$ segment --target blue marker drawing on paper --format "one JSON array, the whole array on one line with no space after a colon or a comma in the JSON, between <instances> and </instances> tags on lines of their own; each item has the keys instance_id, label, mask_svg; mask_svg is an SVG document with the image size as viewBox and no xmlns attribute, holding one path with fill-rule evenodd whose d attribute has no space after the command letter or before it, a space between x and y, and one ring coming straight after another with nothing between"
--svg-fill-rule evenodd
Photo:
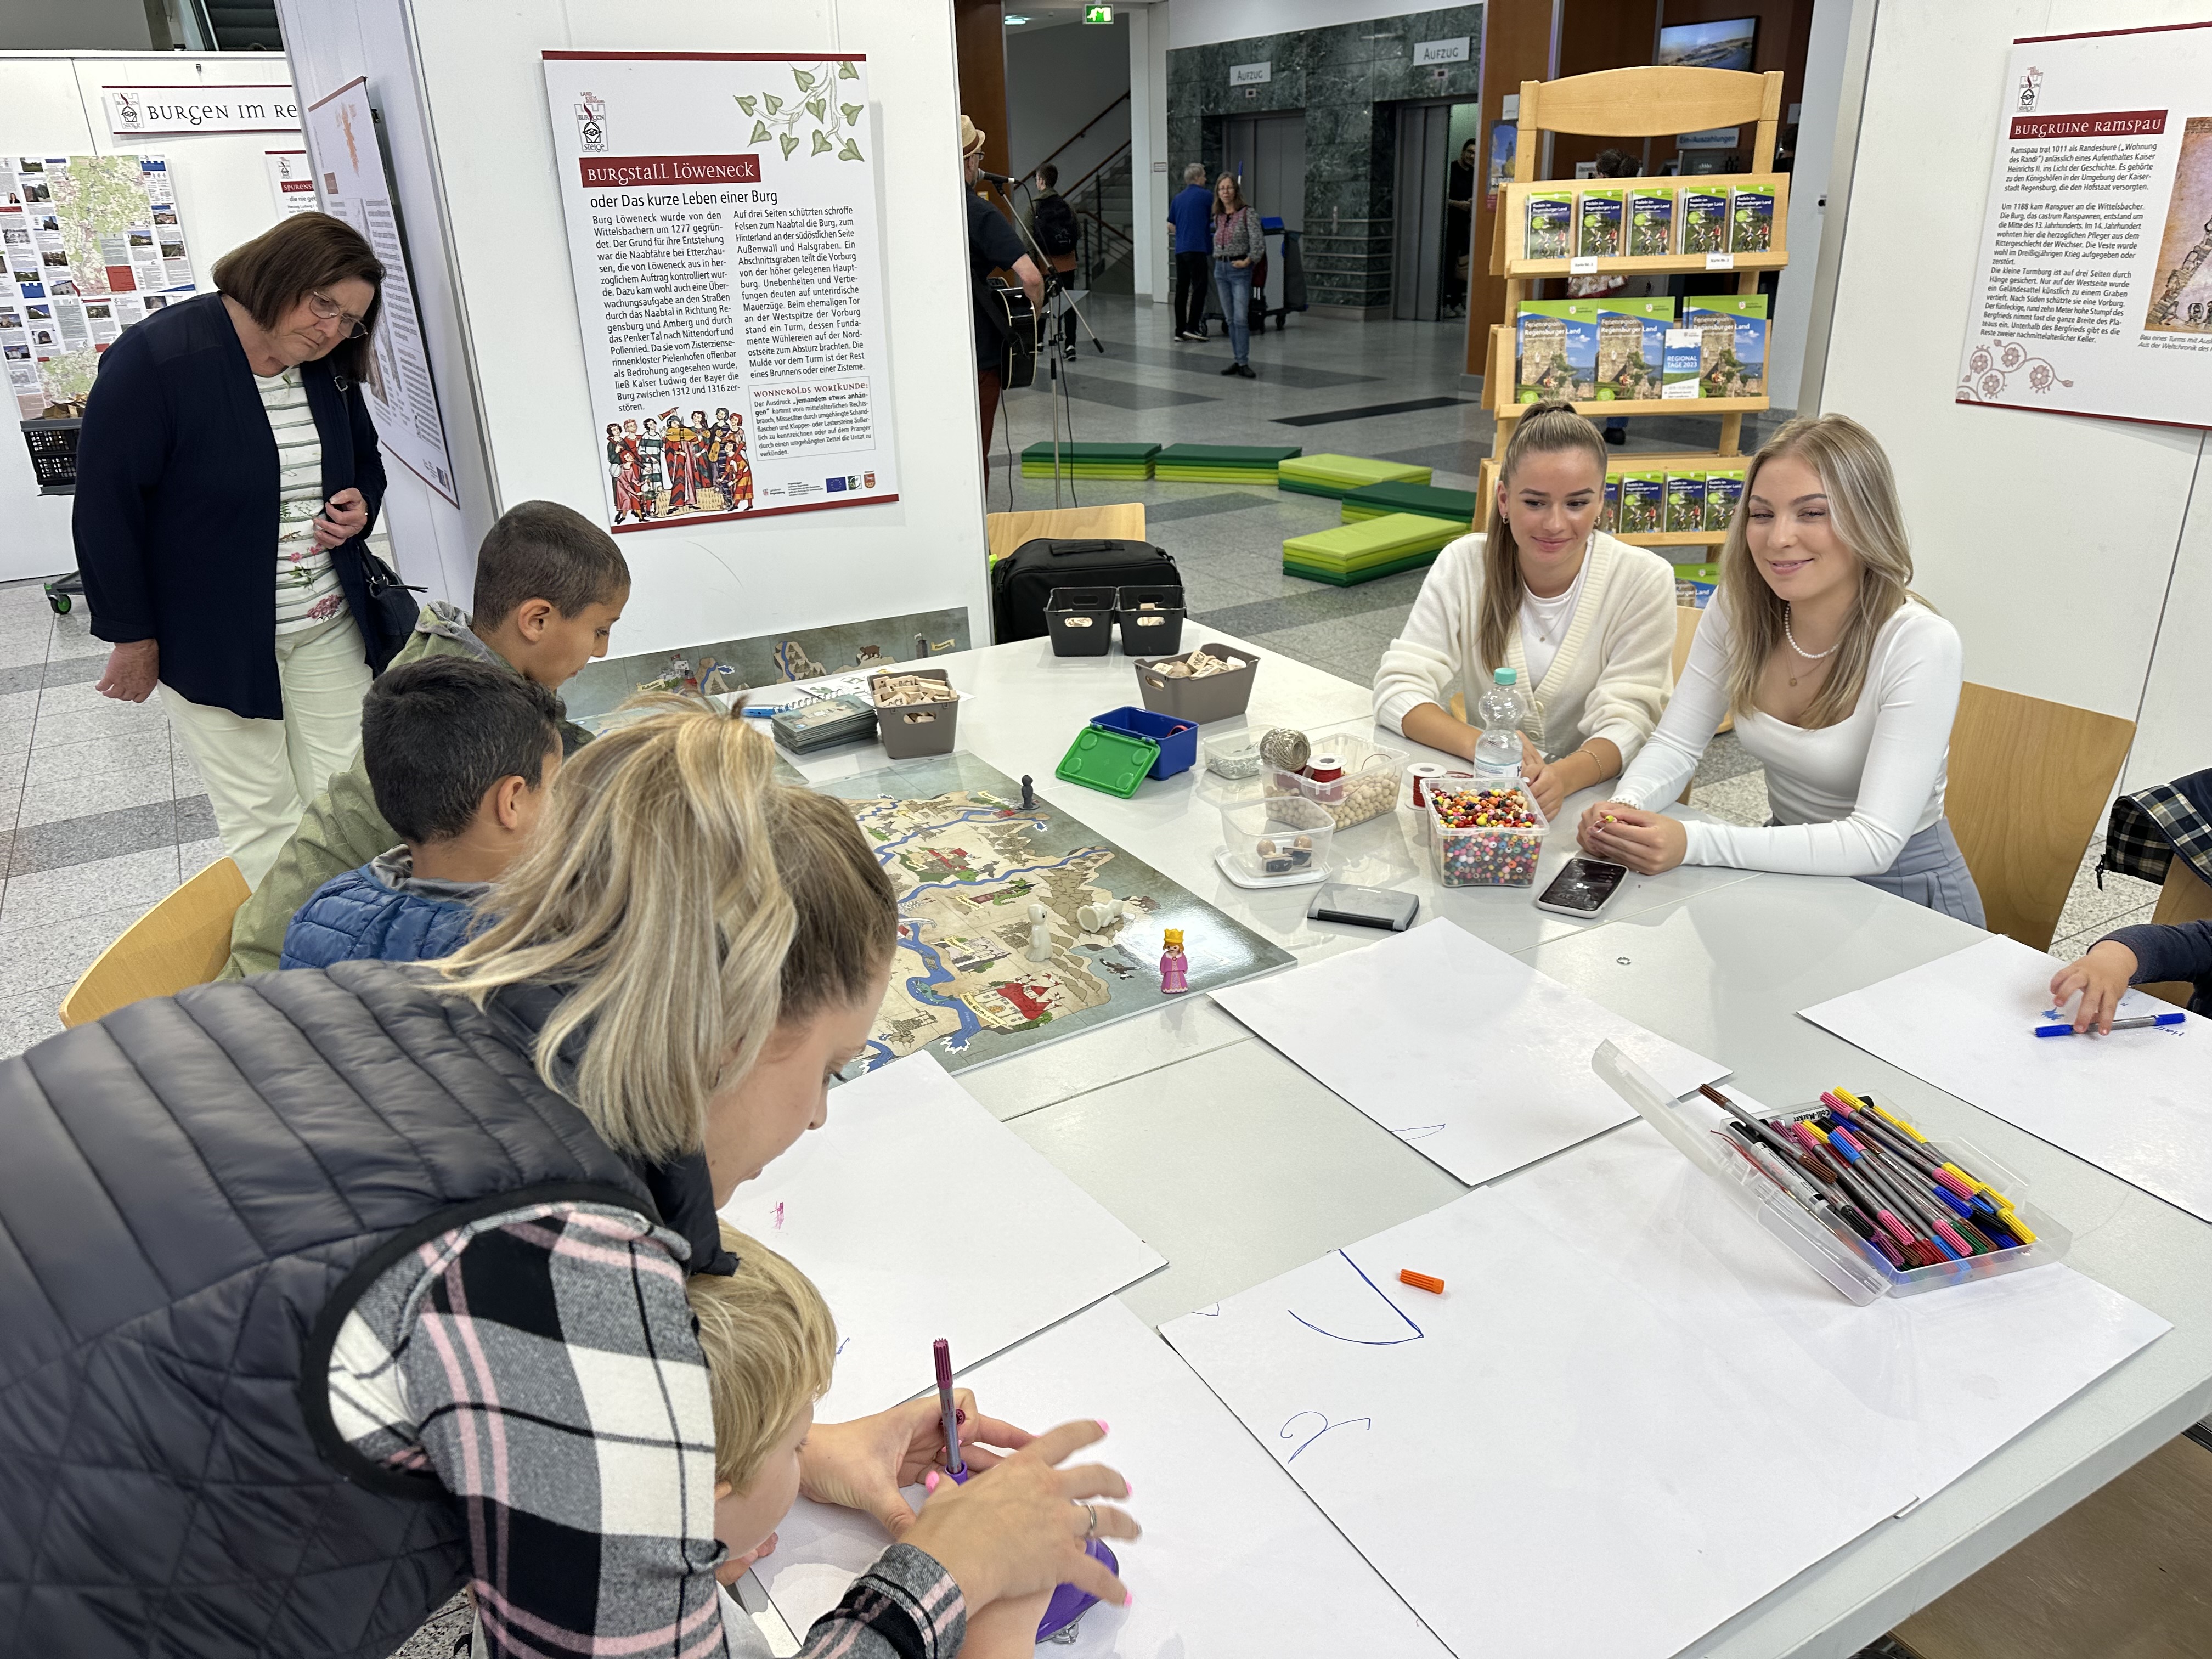
<instances>
[{"instance_id":1,"label":"blue marker drawing on paper","mask_svg":"<svg viewBox=\"0 0 2212 1659\"><path fill-rule=\"evenodd\" d=\"M852 1339L848 1337L840 1340L838 1346L833 1358L841 1358L846 1349L849 1345Z\"/></svg>"},{"instance_id":2,"label":"blue marker drawing on paper","mask_svg":"<svg viewBox=\"0 0 2212 1659\"><path fill-rule=\"evenodd\" d=\"M1449 1126L1444 1122L1425 1126L1415 1126L1392 1131L1399 1138L1407 1140L1424 1138L1438 1132Z\"/></svg>"},{"instance_id":3,"label":"blue marker drawing on paper","mask_svg":"<svg viewBox=\"0 0 2212 1659\"><path fill-rule=\"evenodd\" d=\"M1395 1346L1424 1338L1425 1334L1389 1297L1375 1285L1374 1281L1340 1249L1333 1253L1341 1257L1392 1312L1411 1329L1413 1335L1396 1337L1387 1340L1344 1336L1306 1320L1291 1310L1285 1310L1291 1318L1316 1332L1339 1340L1360 1346Z\"/></svg>"},{"instance_id":4,"label":"blue marker drawing on paper","mask_svg":"<svg viewBox=\"0 0 2212 1659\"><path fill-rule=\"evenodd\" d=\"M1206 1308L1192 1310L1194 1316L1220 1317L1220 1305L1218 1302Z\"/></svg>"},{"instance_id":5,"label":"blue marker drawing on paper","mask_svg":"<svg viewBox=\"0 0 2212 1659\"><path fill-rule=\"evenodd\" d=\"M1318 1419L1322 1425L1308 1437L1290 1454L1285 1462L1292 1462L1325 1434L1339 1427L1361 1425L1371 1431L1372 1419L1367 1417L1348 1419L1340 1423L1333 1423L1320 1411L1310 1409L1295 1414L1284 1424L1279 1432L1279 1437L1287 1439L1293 1438L1292 1425L1307 1417Z\"/></svg>"}]
</instances>

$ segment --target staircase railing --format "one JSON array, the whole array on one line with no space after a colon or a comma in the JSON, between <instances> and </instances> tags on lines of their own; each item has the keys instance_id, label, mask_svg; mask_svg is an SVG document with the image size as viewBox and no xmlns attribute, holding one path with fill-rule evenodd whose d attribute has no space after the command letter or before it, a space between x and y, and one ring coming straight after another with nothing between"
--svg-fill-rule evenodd
<instances>
[{"instance_id":1,"label":"staircase railing","mask_svg":"<svg viewBox=\"0 0 2212 1659\"><path fill-rule=\"evenodd\" d=\"M1133 231L1114 223L1100 211L1099 200L1114 169L1132 157L1132 145L1125 142L1061 194L1076 214L1080 240L1078 253L1079 269L1084 272L1086 284L1095 282L1099 272L1134 252ZM1131 178L1131 210L1133 215L1135 180ZM1091 199L1087 203L1078 201L1079 193L1088 191Z\"/></svg>"},{"instance_id":2,"label":"staircase railing","mask_svg":"<svg viewBox=\"0 0 2212 1659\"><path fill-rule=\"evenodd\" d=\"M1130 94L1125 91L1117 97L1048 155L1018 175L1022 178L1032 178L1039 167L1054 160L1123 103L1130 101ZM1072 194L1072 189L1062 193Z\"/></svg>"}]
</instances>

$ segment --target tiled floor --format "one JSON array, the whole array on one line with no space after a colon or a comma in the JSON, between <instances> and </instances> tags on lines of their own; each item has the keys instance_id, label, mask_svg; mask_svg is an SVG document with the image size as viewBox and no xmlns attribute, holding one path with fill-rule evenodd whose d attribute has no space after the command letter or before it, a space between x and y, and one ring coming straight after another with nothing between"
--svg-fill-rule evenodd
<instances>
[{"instance_id":1,"label":"tiled floor","mask_svg":"<svg viewBox=\"0 0 2212 1659\"><path fill-rule=\"evenodd\" d=\"M119 705L94 692L106 647L89 635L83 609L56 618L35 582L0 586L0 1053L12 1053L58 1029L55 1005L79 973L125 926L220 852L206 797L157 703ZM1164 309L1102 295L1086 307L1108 349L1084 348L1069 379L1068 424L1079 439L1288 444L1429 465L1440 485L1471 489L1495 424L1459 380L1462 333L1457 325L1332 323L1302 318L1252 340L1253 382L1223 376L1226 343L1175 344ZM1152 536L1177 558L1194 617L1261 646L1367 684L1419 590L1421 572L1341 590L1282 574L1282 540L1339 522L1335 502L1264 487L1091 481L1069 486L1063 499L1144 501ZM1042 386L1009 396L990 494L994 508L1054 506L1052 481L1018 478L1002 458L1051 433L1050 396ZM2100 893L2086 877L2077 882L2054 949L2077 951L2109 927L2148 917L2156 890L2117 877ZM1717 815L1754 823L1765 817L1763 777L1731 738L1722 738L1700 766L1692 800ZM1717 418L1638 422L1634 447L1687 448L1715 444Z\"/></svg>"}]
</instances>

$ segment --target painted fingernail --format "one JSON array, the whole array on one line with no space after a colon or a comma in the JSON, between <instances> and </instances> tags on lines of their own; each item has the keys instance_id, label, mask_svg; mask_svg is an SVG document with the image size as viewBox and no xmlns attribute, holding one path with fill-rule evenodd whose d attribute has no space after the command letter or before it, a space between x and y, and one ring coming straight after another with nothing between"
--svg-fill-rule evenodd
<instances>
[{"instance_id":1,"label":"painted fingernail","mask_svg":"<svg viewBox=\"0 0 2212 1659\"><path fill-rule=\"evenodd\" d=\"M926 1474L924 1483L926 1491L933 1493L940 1482L940 1476L933 1468Z\"/></svg>"},{"instance_id":2,"label":"painted fingernail","mask_svg":"<svg viewBox=\"0 0 2212 1659\"><path fill-rule=\"evenodd\" d=\"M956 1409L955 1415L956 1425L964 1425L967 1419L967 1414L963 1409Z\"/></svg>"},{"instance_id":3,"label":"painted fingernail","mask_svg":"<svg viewBox=\"0 0 2212 1659\"><path fill-rule=\"evenodd\" d=\"M1127 1607L1133 1604L1133 1592L1125 1588L1122 1605Z\"/></svg>"},{"instance_id":4,"label":"painted fingernail","mask_svg":"<svg viewBox=\"0 0 2212 1659\"><path fill-rule=\"evenodd\" d=\"M1110 1432L1109 1425L1103 1419L1096 1419L1097 1427L1103 1435Z\"/></svg>"},{"instance_id":5,"label":"painted fingernail","mask_svg":"<svg viewBox=\"0 0 2212 1659\"><path fill-rule=\"evenodd\" d=\"M1125 1488L1125 1498L1133 1494L1133 1483L1129 1481L1125 1476L1124 1480Z\"/></svg>"}]
</instances>

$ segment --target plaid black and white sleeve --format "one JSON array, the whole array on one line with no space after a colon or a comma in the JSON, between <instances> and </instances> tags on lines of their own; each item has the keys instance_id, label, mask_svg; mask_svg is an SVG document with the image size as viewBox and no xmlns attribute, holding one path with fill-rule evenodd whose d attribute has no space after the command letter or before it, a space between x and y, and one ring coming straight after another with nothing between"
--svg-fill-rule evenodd
<instances>
[{"instance_id":1,"label":"plaid black and white sleeve","mask_svg":"<svg viewBox=\"0 0 2212 1659\"><path fill-rule=\"evenodd\" d=\"M713 1534L714 1443L707 1376L683 1289L687 1245L675 1234L614 1206L556 1203L486 1218L432 1240L381 1274L343 1322L330 1368L330 1400L340 1433L374 1462L434 1473L459 1504L471 1553L471 1573L487 1659L722 1659L730 1653L713 1572L724 1553ZM895 1547L810 1634L805 1652L860 1659L939 1659L957 1652L965 1628L958 1588L926 1553Z\"/></svg>"}]
</instances>

